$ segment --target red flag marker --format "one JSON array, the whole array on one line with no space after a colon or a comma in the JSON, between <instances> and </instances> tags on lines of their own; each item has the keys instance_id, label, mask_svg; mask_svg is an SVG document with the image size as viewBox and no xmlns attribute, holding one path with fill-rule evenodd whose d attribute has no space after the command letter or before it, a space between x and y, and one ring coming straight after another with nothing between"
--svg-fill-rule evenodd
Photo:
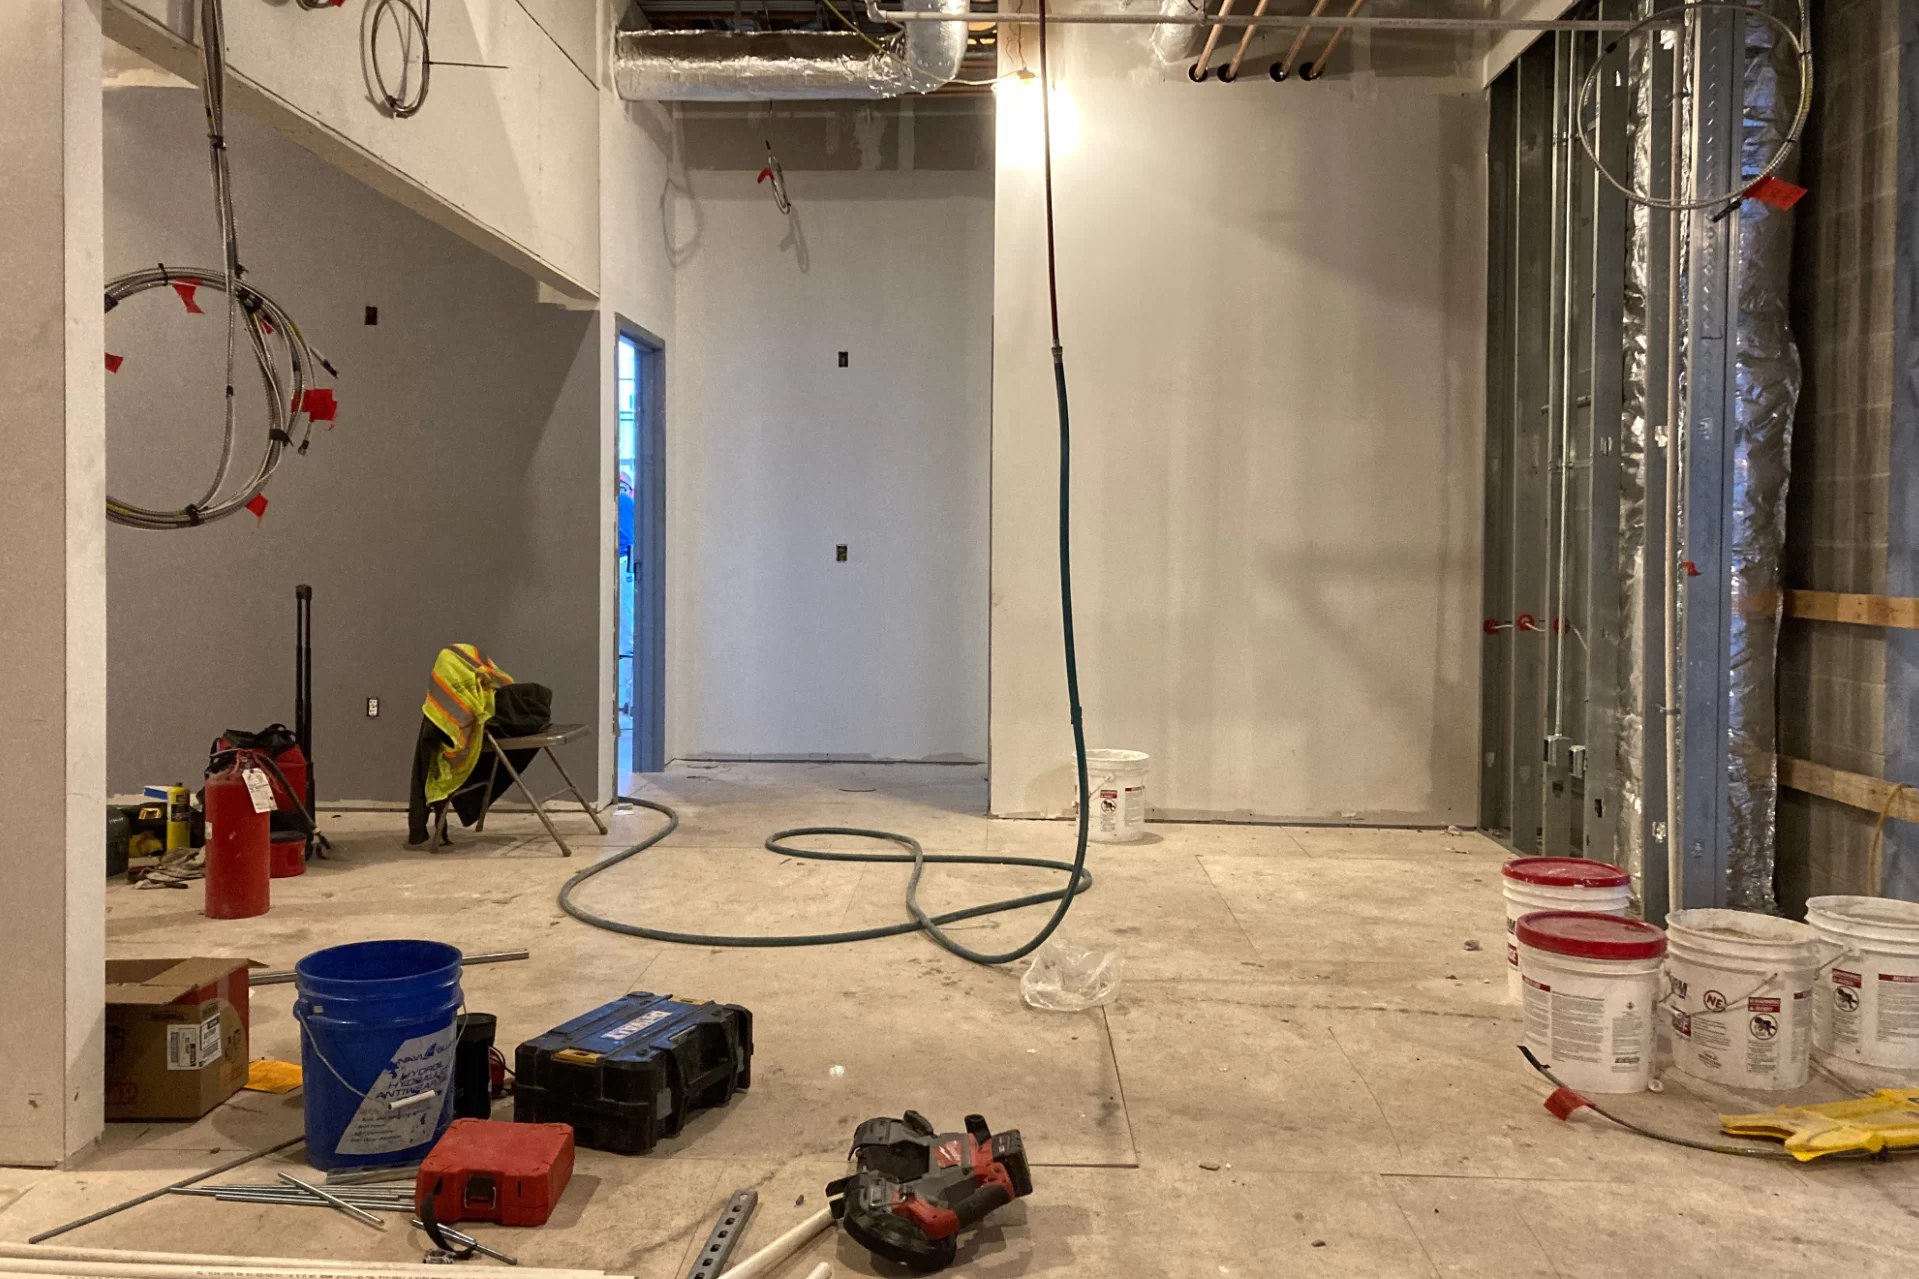
<instances>
[{"instance_id":1,"label":"red flag marker","mask_svg":"<svg viewBox=\"0 0 1919 1279\"><path fill-rule=\"evenodd\" d=\"M312 388L305 391L300 408L313 421L322 421L333 422L337 416L337 404L331 388Z\"/></svg>"},{"instance_id":2,"label":"red flag marker","mask_svg":"<svg viewBox=\"0 0 1919 1279\"><path fill-rule=\"evenodd\" d=\"M1789 209L1808 193L1808 189L1769 175L1752 184L1745 192L1746 196L1782 210Z\"/></svg>"},{"instance_id":3,"label":"red flag marker","mask_svg":"<svg viewBox=\"0 0 1919 1279\"><path fill-rule=\"evenodd\" d=\"M124 362L124 357L111 353L105 353L105 369L110 373L117 372Z\"/></svg>"},{"instance_id":4,"label":"red flag marker","mask_svg":"<svg viewBox=\"0 0 1919 1279\"><path fill-rule=\"evenodd\" d=\"M245 504L247 509L256 515L256 519L263 522L264 513L268 505L268 499L262 494L256 494Z\"/></svg>"},{"instance_id":5,"label":"red flag marker","mask_svg":"<svg viewBox=\"0 0 1919 1279\"><path fill-rule=\"evenodd\" d=\"M1562 1086L1554 1091L1544 1102L1545 1108L1557 1118L1563 1121L1568 1121L1573 1113L1583 1107L1589 1107L1593 1104L1581 1095L1569 1088Z\"/></svg>"},{"instance_id":6,"label":"red flag marker","mask_svg":"<svg viewBox=\"0 0 1919 1279\"><path fill-rule=\"evenodd\" d=\"M197 303L195 299L195 293L199 284L197 280L186 279L172 282L172 287L181 298L187 311L193 314L204 314L203 310Z\"/></svg>"}]
</instances>

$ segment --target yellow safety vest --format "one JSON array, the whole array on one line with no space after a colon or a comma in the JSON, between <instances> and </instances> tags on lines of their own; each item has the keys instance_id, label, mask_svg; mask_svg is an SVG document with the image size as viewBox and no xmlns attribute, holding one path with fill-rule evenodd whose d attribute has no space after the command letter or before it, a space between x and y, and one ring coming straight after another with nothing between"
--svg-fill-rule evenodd
<instances>
[{"instance_id":1,"label":"yellow safety vest","mask_svg":"<svg viewBox=\"0 0 1919 1279\"><path fill-rule=\"evenodd\" d=\"M453 744L433 757L425 786L426 800L437 803L448 798L466 782L479 758L484 742L484 726L495 714L495 690L514 681L471 644L456 644L441 650L434 665L431 682L423 704L423 713Z\"/></svg>"}]
</instances>

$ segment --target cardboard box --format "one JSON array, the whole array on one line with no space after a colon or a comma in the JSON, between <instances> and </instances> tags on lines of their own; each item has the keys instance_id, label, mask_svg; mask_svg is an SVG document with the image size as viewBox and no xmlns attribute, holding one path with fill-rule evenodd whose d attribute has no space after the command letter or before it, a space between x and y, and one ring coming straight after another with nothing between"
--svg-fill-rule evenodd
<instances>
[{"instance_id":1,"label":"cardboard box","mask_svg":"<svg viewBox=\"0 0 1919 1279\"><path fill-rule=\"evenodd\" d=\"M227 958L108 960L106 967L106 1117L110 1120L196 1120L245 1085L249 1067L248 969L261 966L256 961Z\"/></svg>"}]
</instances>

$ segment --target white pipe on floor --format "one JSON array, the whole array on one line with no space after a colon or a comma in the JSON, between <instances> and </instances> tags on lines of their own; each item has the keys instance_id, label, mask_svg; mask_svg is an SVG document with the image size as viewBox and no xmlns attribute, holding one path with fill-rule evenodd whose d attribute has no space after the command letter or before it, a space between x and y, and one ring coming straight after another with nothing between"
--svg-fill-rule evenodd
<instances>
[{"instance_id":1,"label":"white pipe on floor","mask_svg":"<svg viewBox=\"0 0 1919 1279\"><path fill-rule=\"evenodd\" d=\"M830 1279L833 1272L830 1264L822 1262L808 1275L806 1279Z\"/></svg>"},{"instance_id":2,"label":"white pipe on floor","mask_svg":"<svg viewBox=\"0 0 1919 1279\"><path fill-rule=\"evenodd\" d=\"M822 1208L816 1213L724 1272L721 1279L759 1279L769 1273L834 1222L830 1208Z\"/></svg>"},{"instance_id":3,"label":"white pipe on floor","mask_svg":"<svg viewBox=\"0 0 1919 1279\"><path fill-rule=\"evenodd\" d=\"M104 1249L0 1242L0 1273L105 1276L115 1279L189 1279L193 1276L208 1276L212 1279L246 1279L251 1276L286 1279L292 1276L311 1276L315 1279L349 1279L370 1275L388 1279L398 1276L445 1279L446 1268L417 1262L345 1261ZM594 1270L462 1265L458 1272L469 1279L608 1279L604 1272Z\"/></svg>"}]
</instances>

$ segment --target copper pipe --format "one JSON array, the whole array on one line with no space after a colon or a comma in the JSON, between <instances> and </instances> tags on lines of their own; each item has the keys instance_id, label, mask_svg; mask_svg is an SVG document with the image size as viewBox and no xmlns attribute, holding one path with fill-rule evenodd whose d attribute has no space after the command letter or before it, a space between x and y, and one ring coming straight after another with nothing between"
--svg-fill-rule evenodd
<instances>
[{"instance_id":1,"label":"copper pipe","mask_svg":"<svg viewBox=\"0 0 1919 1279\"><path fill-rule=\"evenodd\" d=\"M1271 78L1277 81L1284 80L1291 75L1297 57L1313 29L1310 23L1300 27L1283 60L1271 71ZM1318 0L1308 18L1316 18L1324 11L1330 0ZM1242 56L1246 47L1247 40L1243 38L1240 48Z\"/></svg>"},{"instance_id":2,"label":"copper pipe","mask_svg":"<svg viewBox=\"0 0 1919 1279\"><path fill-rule=\"evenodd\" d=\"M1208 65L1219 41L1222 28L1215 26L1209 30L1205 43L1197 61L1189 71L1189 78L1196 82L1202 81L1205 77ZM1218 16L1223 18L1231 16L1235 0L1223 0Z\"/></svg>"},{"instance_id":3,"label":"copper pipe","mask_svg":"<svg viewBox=\"0 0 1919 1279\"><path fill-rule=\"evenodd\" d=\"M1301 71L1301 79L1314 80L1323 75L1327 61L1349 29L1345 24L1337 28L1315 60ZM1355 16L1366 0L1354 0L1346 16L1350 18Z\"/></svg>"},{"instance_id":4,"label":"copper pipe","mask_svg":"<svg viewBox=\"0 0 1919 1279\"><path fill-rule=\"evenodd\" d=\"M1219 78L1222 83L1230 83L1237 77L1241 63L1257 28L1249 25L1243 31L1235 53L1229 65L1220 71ZM1259 0L1253 14L1255 18L1264 16L1270 0Z\"/></svg>"}]
</instances>

